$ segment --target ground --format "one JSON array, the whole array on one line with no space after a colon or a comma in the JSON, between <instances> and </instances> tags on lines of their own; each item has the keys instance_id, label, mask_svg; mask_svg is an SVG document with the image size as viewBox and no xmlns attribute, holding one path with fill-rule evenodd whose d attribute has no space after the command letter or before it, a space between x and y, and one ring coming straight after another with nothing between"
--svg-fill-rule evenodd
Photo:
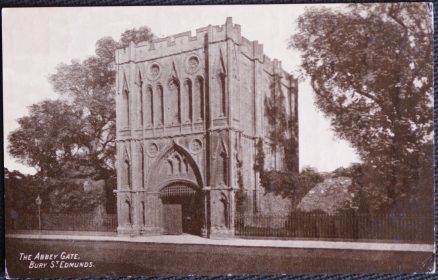
<instances>
[{"instance_id":1,"label":"ground","mask_svg":"<svg viewBox=\"0 0 438 280\"><path fill-rule=\"evenodd\" d=\"M378 251L312 248L290 248L225 246L194 244L175 244L145 243L118 241L55 240L6 238L7 271L11 277L28 277L87 276L96 276L159 275L204 275L245 274L271 274L324 273L399 272L418 272L430 270L434 259L434 254L430 252ZM29 261L18 261L21 252L34 255L38 253L60 253L64 251L70 253L78 254L83 262L93 262L93 268L71 269L28 269Z\"/></svg>"}]
</instances>

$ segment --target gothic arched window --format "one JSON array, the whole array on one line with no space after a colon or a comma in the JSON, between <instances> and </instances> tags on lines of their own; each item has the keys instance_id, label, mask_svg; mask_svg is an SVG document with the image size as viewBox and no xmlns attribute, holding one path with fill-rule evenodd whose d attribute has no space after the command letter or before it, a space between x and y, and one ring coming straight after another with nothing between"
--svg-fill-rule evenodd
<instances>
[{"instance_id":1,"label":"gothic arched window","mask_svg":"<svg viewBox=\"0 0 438 280\"><path fill-rule=\"evenodd\" d=\"M223 194L220 200L221 204L220 204L222 209L221 210L220 217L221 219L220 224L226 227L227 229L229 226L229 218L228 203L227 199Z\"/></svg>"},{"instance_id":2,"label":"gothic arched window","mask_svg":"<svg viewBox=\"0 0 438 280\"><path fill-rule=\"evenodd\" d=\"M180 86L179 82L176 78L172 77L168 83L168 89L170 89L166 92L165 105L165 123L170 125L179 124L181 121L181 105Z\"/></svg>"},{"instance_id":3,"label":"gothic arched window","mask_svg":"<svg viewBox=\"0 0 438 280\"><path fill-rule=\"evenodd\" d=\"M145 210L146 211L145 207L145 203L146 202L142 201L142 224L145 225L146 223L146 214Z\"/></svg>"},{"instance_id":4,"label":"gothic arched window","mask_svg":"<svg viewBox=\"0 0 438 280\"><path fill-rule=\"evenodd\" d=\"M128 159L125 159L124 163L123 161L122 180L122 185L125 187L130 189L132 187L131 184L131 175L130 164Z\"/></svg>"},{"instance_id":5,"label":"gothic arched window","mask_svg":"<svg viewBox=\"0 0 438 280\"><path fill-rule=\"evenodd\" d=\"M227 184L227 177L228 171L227 160L227 156L225 152L222 152L220 155L220 159L222 162L222 178L221 178L223 183L226 184Z\"/></svg>"},{"instance_id":6,"label":"gothic arched window","mask_svg":"<svg viewBox=\"0 0 438 280\"><path fill-rule=\"evenodd\" d=\"M180 157L177 155L176 154L174 158L175 162L175 171L178 175L179 174L182 172L182 163Z\"/></svg>"},{"instance_id":7,"label":"gothic arched window","mask_svg":"<svg viewBox=\"0 0 438 280\"><path fill-rule=\"evenodd\" d=\"M182 173L187 174L188 172L188 164L186 160L184 158L182 166Z\"/></svg>"},{"instance_id":8,"label":"gothic arched window","mask_svg":"<svg viewBox=\"0 0 438 280\"><path fill-rule=\"evenodd\" d=\"M139 122L140 126L143 126L144 118L144 108L143 91L143 83L141 75L141 73L138 74L138 79L137 84L139 88L139 96L140 100L139 113Z\"/></svg>"},{"instance_id":9,"label":"gothic arched window","mask_svg":"<svg viewBox=\"0 0 438 280\"><path fill-rule=\"evenodd\" d=\"M183 89L181 102L182 106L182 121L185 122L192 122L192 83L188 78L184 83Z\"/></svg>"},{"instance_id":10,"label":"gothic arched window","mask_svg":"<svg viewBox=\"0 0 438 280\"><path fill-rule=\"evenodd\" d=\"M223 116L225 115L226 111L226 84L225 79L226 81L226 75L223 73L222 72L219 76L220 80L220 86L219 99L220 115Z\"/></svg>"},{"instance_id":11,"label":"gothic arched window","mask_svg":"<svg viewBox=\"0 0 438 280\"><path fill-rule=\"evenodd\" d=\"M145 122L146 126L153 126L154 109L153 106L153 92L152 87L148 86L145 93L145 117Z\"/></svg>"},{"instance_id":12,"label":"gothic arched window","mask_svg":"<svg viewBox=\"0 0 438 280\"><path fill-rule=\"evenodd\" d=\"M127 199L125 202L125 210L126 216L125 220L127 224L132 224L132 214L131 205L129 201Z\"/></svg>"},{"instance_id":13,"label":"gothic arched window","mask_svg":"<svg viewBox=\"0 0 438 280\"><path fill-rule=\"evenodd\" d=\"M223 184L227 185L228 180L227 179L228 170L227 161L227 156L225 151L222 151L219 155L217 159L216 168L216 179L218 184Z\"/></svg>"},{"instance_id":14,"label":"gothic arched window","mask_svg":"<svg viewBox=\"0 0 438 280\"><path fill-rule=\"evenodd\" d=\"M140 86L140 91L139 95L140 99L139 114L139 120L140 126L143 126L144 114L144 104L143 95L141 87Z\"/></svg>"},{"instance_id":15,"label":"gothic arched window","mask_svg":"<svg viewBox=\"0 0 438 280\"><path fill-rule=\"evenodd\" d=\"M164 123L164 116L163 105L164 101L163 88L161 85L158 85L157 88L157 95L156 93L157 98L154 98L154 110L153 110L155 115L154 116L154 124L157 126L162 126Z\"/></svg>"},{"instance_id":16,"label":"gothic arched window","mask_svg":"<svg viewBox=\"0 0 438 280\"><path fill-rule=\"evenodd\" d=\"M141 181L141 185L140 185L143 189L145 186L145 181L144 183L145 177L145 157L143 149L144 148L140 145L139 153L140 155L140 172L141 176L140 177Z\"/></svg>"},{"instance_id":17,"label":"gothic arched window","mask_svg":"<svg viewBox=\"0 0 438 280\"><path fill-rule=\"evenodd\" d=\"M124 89L122 95L123 95L122 110L122 118L123 124L125 127L129 127L130 123L130 118L129 120L130 115L130 111L129 96L129 91L126 89Z\"/></svg>"},{"instance_id":18,"label":"gothic arched window","mask_svg":"<svg viewBox=\"0 0 438 280\"><path fill-rule=\"evenodd\" d=\"M193 103L193 118L195 121L198 120L202 120L204 112L203 113L204 101L204 82L203 78L199 76L196 80L195 84L195 88L193 94L193 99L192 97Z\"/></svg>"},{"instance_id":19,"label":"gothic arched window","mask_svg":"<svg viewBox=\"0 0 438 280\"><path fill-rule=\"evenodd\" d=\"M167 175L172 175L174 172L174 166L172 160L168 159L170 160L167 160Z\"/></svg>"}]
</instances>

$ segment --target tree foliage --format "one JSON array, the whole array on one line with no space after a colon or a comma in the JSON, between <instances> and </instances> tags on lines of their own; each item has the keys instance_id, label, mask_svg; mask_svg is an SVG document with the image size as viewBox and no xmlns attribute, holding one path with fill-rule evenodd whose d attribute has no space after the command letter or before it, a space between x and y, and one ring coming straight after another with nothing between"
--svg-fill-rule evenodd
<instances>
[{"instance_id":1,"label":"tree foliage","mask_svg":"<svg viewBox=\"0 0 438 280\"><path fill-rule=\"evenodd\" d=\"M300 173L288 172L284 172L273 170L265 171L261 179L261 183L265 189L266 192L270 192L283 197L284 198L290 198L293 200L293 204L296 205L305 194L319 183L323 181L323 177L316 169L309 167L305 167Z\"/></svg>"},{"instance_id":2,"label":"tree foliage","mask_svg":"<svg viewBox=\"0 0 438 280\"><path fill-rule=\"evenodd\" d=\"M260 182L266 193L271 193L282 196L284 198L288 198L292 199L293 205L296 205L303 196L318 183L322 182L323 178L316 169L309 167L305 167L301 172L297 172L293 169L288 168L287 159L292 158L295 154L287 156L285 155L284 160L286 164L286 168L282 171L276 170L267 170L265 167L265 154L263 148L263 139L258 139L256 146L256 155L255 162L253 167L255 171L259 173L260 178ZM282 144L290 143L291 146L295 144L288 138L284 138L290 140L286 141ZM285 151L290 152L291 149L284 145Z\"/></svg>"},{"instance_id":3,"label":"tree foliage","mask_svg":"<svg viewBox=\"0 0 438 280\"><path fill-rule=\"evenodd\" d=\"M271 95L266 97L264 101L265 109L265 114L270 125L269 136L271 143L272 148L275 150L278 146L283 147L288 145L288 141L290 137L290 131L288 128L288 117L286 113L285 102L285 97L283 92L281 88L281 78L278 74L273 76L273 81L270 86Z\"/></svg>"},{"instance_id":4,"label":"tree foliage","mask_svg":"<svg viewBox=\"0 0 438 280\"><path fill-rule=\"evenodd\" d=\"M292 114L287 114L285 104L286 106L286 100L281 85L281 76L274 74L272 83L270 85L270 89L271 93L269 97L265 97L264 103L266 116L269 124L269 139L271 147L275 153L280 150L283 156L284 170L282 171L296 173L298 169L297 154L298 141L297 136L297 123Z\"/></svg>"},{"instance_id":5,"label":"tree foliage","mask_svg":"<svg viewBox=\"0 0 438 280\"><path fill-rule=\"evenodd\" d=\"M97 41L96 46L96 55L88 58L82 62L74 61L70 64L62 64L58 65L56 73L49 77L55 91L68 99L73 106L84 111L81 117L83 127L76 132L86 139L84 148L88 157L88 166L98 167L101 171L113 169L115 150L114 142L115 136L115 90L114 86L115 82L114 55L117 44L112 38L105 37Z\"/></svg>"},{"instance_id":6,"label":"tree foliage","mask_svg":"<svg viewBox=\"0 0 438 280\"><path fill-rule=\"evenodd\" d=\"M24 163L38 169L39 175L53 177L61 177L75 171L88 176L90 172L97 176L107 177L114 172L115 150L115 68L114 61L116 48L126 46L130 40L136 42L152 39L153 35L148 27L139 27L141 28L127 30L122 34L119 43L110 37L103 37L96 42L95 54L82 61L72 60L70 64L62 63L57 66L56 72L48 78L55 92L59 94L60 98L54 101L44 101L29 107L29 115L18 119L20 127L9 135L9 150L11 155L19 159Z\"/></svg>"},{"instance_id":7,"label":"tree foliage","mask_svg":"<svg viewBox=\"0 0 438 280\"><path fill-rule=\"evenodd\" d=\"M21 214L24 213L36 213L37 209L35 202L35 200L38 194L43 201L47 201L47 196L46 195L48 187L49 189L47 182L45 182L39 177L23 174L16 170L10 171L6 168L4 168L5 208L5 214L10 214L11 209ZM47 204L43 203L41 206L43 211L47 209ZM6 220L7 216L5 216Z\"/></svg>"},{"instance_id":8,"label":"tree foliage","mask_svg":"<svg viewBox=\"0 0 438 280\"><path fill-rule=\"evenodd\" d=\"M150 28L146 26L142 26L137 29L135 28L127 30L123 32L120 39L119 44L120 47L127 47L132 40L134 43L138 43L143 41L147 41L152 40L154 36Z\"/></svg>"},{"instance_id":9,"label":"tree foliage","mask_svg":"<svg viewBox=\"0 0 438 280\"><path fill-rule=\"evenodd\" d=\"M20 128L16 130L9 135L10 144L9 149L10 154L19 159L23 163L36 168L39 172L45 176L57 176L61 170L64 163L72 159L86 141L82 133L77 133L82 130L81 111L62 101L51 101L47 100L29 107L29 115L21 118L18 121Z\"/></svg>"},{"instance_id":10,"label":"tree foliage","mask_svg":"<svg viewBox=\"0 0 438 280\"><path fill-rule=\"evenodd\" d=\"M306 11L298 20L298 32L290 38L290 46L302 52L302 67L304 74L308 76L316 96L316 105L331 121L332 127L338 136L351 142L362 158L371 177L372 184L379 187L374 189L383 200L381 207L389 206L398 198L406 196L418 180L421 159L424 153L422 147L431 143L433 131L432 74L432 53L433 49L431 15L428 5L423 3L390 3L388 4L351 4L345 9L312 8Z\"/></svg>"},{"instance_id":11,"label":"tree foliage","mask_svg":"<svg viewBox=\"0 0 438 280\"><path fill-rule=\"evenodd\" d=\"M281 85L281 76L274 74L270 88L271 94L265 98L264 103L265 114L269 123L268 132L268 141L275 156L280 153L282 158L283 164L282 170L266 170L265 166L264 139L258 139L256 146L256 156L254 166L254 170L259 173L261 186L263 186L266 193L273 192L274 194L297 199L299 193L306 189L307 185L300 184L299 181L306 176L306 174L300 175L298 171L297 150L298 145L297 132L297 123L292 114L288 114L285 107L286 101Z\"/></svg>"}]
</instances>

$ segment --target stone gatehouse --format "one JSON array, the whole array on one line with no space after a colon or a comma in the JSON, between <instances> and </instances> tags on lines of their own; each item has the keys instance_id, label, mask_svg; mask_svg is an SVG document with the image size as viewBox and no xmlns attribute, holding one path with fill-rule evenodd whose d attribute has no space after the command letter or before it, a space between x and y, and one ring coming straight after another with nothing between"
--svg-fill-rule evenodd
<instances>
[{"instance_id":1,"label":"stone gatehouse","mask_svg":"<svg viewBox=\"0 0 438 280\"><path fill-rule=\"evenodd\" d=\"M224 25L198 28L195 35L186 32L148 42L132 43L127 47L116 51L117 174L118 234L178 234L184 232L214 238L233 236L236 207L236 192L241 190L247 199L245 213L256 214L270 214L289 211L289 202L270 195L265 196L259 181L259 174L254 169L257 141L262 141L265 154L266 169L282 169L282 152L271 150L269 135L270 126L265 111L265 101L272 93L272 85L276 82L284 98L284 109L293 121L290 131L296 139L298 135L297 92L297 80L282 69L280 60L268 58L263 52L263 46L256 41L250 41L242 36L240 26L232 23L232 18L227 18ZM298 171L298 151L295 156Z\"/></svg>"}]
</instances>

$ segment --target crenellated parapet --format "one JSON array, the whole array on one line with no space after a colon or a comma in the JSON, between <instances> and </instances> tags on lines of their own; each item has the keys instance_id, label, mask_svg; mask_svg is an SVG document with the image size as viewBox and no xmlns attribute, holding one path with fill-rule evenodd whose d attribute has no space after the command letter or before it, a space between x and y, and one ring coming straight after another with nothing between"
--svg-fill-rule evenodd
<instances>
[{"instance_id":1,"label":"crenellated parapet","mask_svg":"<svg viewBox=\"0 0 438 280\"><path fill-rule=\"evenodd\" d=\"M165 56L191 51L205 47L205 44L210 44L220 42L229 39L240 45L242 40L241 31L241 27L237 24L233 24L231 18L227 18L225 25L210 25L206 27L197 29L194 36L191 31L184 32L162 38L153 39L151 42L141 42L136 44L132 41L127 47L116 50L116 64L122 64L130 62L138 62L150 60Z\"/></svg>"}]
</instances>

